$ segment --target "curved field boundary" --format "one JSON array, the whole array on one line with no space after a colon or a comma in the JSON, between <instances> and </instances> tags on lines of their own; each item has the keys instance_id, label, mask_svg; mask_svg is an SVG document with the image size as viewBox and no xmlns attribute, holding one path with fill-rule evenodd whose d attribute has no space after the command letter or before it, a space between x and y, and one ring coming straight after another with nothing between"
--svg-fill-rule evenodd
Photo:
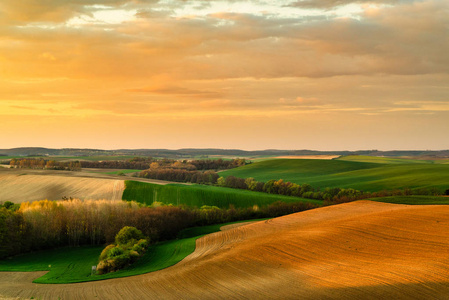
<instances>
[{"instance_id":1,"label":"curved field boundary","mask_svg":"<svg viewBox=\"0 0 449 300\"><path fill-rule=\"evenodd\" d=\"M124 181L130 178L125 176L117 176L99 173L63 171L45 170L17 169L12 169L0 168L0 202L10 201L14 203L19 203L27 201L44 200L61 200L62 197L93 200L122 200L123 191L125 190ZM167 181L153 180L141 178L133 178L134 181L145 182L160 185L171 184Z\"/></svg>"},{"instance_id":2,"label":"curved field boundary","mask_svg":"<svg viewBox=\"0 0 449 300\"><path fill-rule=\"evenodd\" d=\"M178 184L162 185L132 181L126 181L123 196L123 200L134 201L150 205L155 201L167 204L179 205L181 204L193 207L202 207L203 205L216 206L222 208L228 208L231 204L238 208L252 207L254 205L263 206L280 201L288 203L301 202L310 203L321 205L323 201L296 197L270 194L259 192L212 186L202 185L191 185L187 186Z\"/></svg>"},{"instance_id":3,"label":"curved field boundary","mask_svg":"<svg viewBox=\"0 0 449 300\"><path fill-rule=\"evenodd\" d=\"M73 283L119 278L144 274L160 270L174 265L186 257L194 252L196 245L196 240L204 235L222 230L222 231L238 227L256 221L240 221L230 223L190 228L183 230L179 235L179 239L159 243L151 246L142 258L141 258L129 268L115 272L102 275L91 275L91 266L97 265L99 256L104 246L67 247L51 250L47 250L24 254L19 256L0 261L0 271L15 271L20 272L43 271L49 271L44 275L34 280L33 283L50 284Z\"/></svg>"},{"instance_id":4,"label":"curved field boundary","mask_svg":"<svg viewBox=\"0 0 449 300\"><path fill-rule=\"evenodd\" d=\"M49 176L21 174L16 175L4 174L0 174L0 202L10 201L14 203L47 199L50 200L60 200L62 197L95 200L105 199L112 200L121 200L124 188L124 180L117 180L90 178L86 178L62 176Z\"/></svg>"},{"instance_id":5,"label":"curved field boundary","mask_svg":"<svg viewBox=\"0 0 449 300\"><path fill-rule=\"evenodd\" d=\"M7 297L54 299L149 299L234 299L238 298L277 299L445 299L449 292L449 206L418 206L398 205L365 201L351 203L321 208L252 224L222 232L213 233L197 240L197 247L194 253L174 266L154 273L104 281L65 285L38 285L30 283L34 279L43 273L0 273L0 296Z\"/></svg>"},{"instance_id":6,"label":"curved field boundary","mask_svg":"<svg viewBox=\"0 0 449 300\"><path fill-rule=\"evenodd\" d=\"M272 179L288 181L299 184L307 183L315 187L325 188L327 187L352 188L360 190L373 192L383 190L389 190L409 188L414 189L426 188L424 189L436 188L442 192L449 188L449 164L439 163L428 163L429 161L418 163L410 162L392 163L391 160L374 159L363 161L347 161L341 158L334 160L288 159L267 160L220 172L220 176L234 176L242 178L252 177L257 180L265 182Z\"/></svg>"}]
</instances>

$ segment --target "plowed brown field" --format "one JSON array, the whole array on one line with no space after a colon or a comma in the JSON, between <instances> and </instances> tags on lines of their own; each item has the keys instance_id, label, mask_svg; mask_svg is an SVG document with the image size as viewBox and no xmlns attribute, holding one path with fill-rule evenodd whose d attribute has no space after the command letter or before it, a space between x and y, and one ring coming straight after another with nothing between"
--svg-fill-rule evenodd
<instances>
[{"instance_id":1,"label":"plowed brown field","mask_svg":"<svg viewBox=\"0 0 449 300\"><path fill-rule=\"evenodd\" d=\"M197 240L197 250L175 266L156 272L138 276L99 282L63 285L38 285L30 282L44 273L0 273L0 295L11 298L72 299L297 299L447 299L449 292L449 206L412 206L388 204L366 201L350 203L322 208L247 225L212 234Z\"/></svg>"},{"instance_id":2,"label":"plowed brown field","mask_svg":"<svg viewBox=\"0 0 449 300\"><path fill-rule=\"evenodd\" d=\"M14 203L19 203L27 201L44 200L44 199L53 200L59 200L63 197L70 197L78 199L84 199L97 200L101 199L116 200L121 200L124 188L124 181L111 179L93 178L73 177L57 174L47 175L43 175L32 173L0 172L0 202L10 201Z\"/></svg>"},{"instance_id":3,"label":"plowed brown field","mask_svg":"<svg viewBox=\"0 0 449 300\"><path fill-rule=\"evenodd\" d=\"M124 189L124 180L130 180L160 184L168 184L173 182L148 179L95 173L88 169L82 172L42 170L18 169L0 168L0 202L10 201L14 203L20 203L26 201L45 200L61 200L62 197L70 197L78 199L97 200L105 199L110 200L121 200Z\"/></svg>"}]
</instances>

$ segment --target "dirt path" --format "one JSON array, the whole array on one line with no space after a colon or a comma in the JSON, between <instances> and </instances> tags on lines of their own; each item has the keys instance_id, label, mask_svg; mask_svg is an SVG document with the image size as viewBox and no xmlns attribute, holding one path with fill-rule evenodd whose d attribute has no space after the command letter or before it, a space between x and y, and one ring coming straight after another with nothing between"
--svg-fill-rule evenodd
<instances>
[{"instance_id":1,"label":"dirt path","mask_svg":"<svg viewBox=\"0 0 449 300\"><path fill-rule=\"evenodd\" d=\"M197 250L177 265L157 272L131 277L98 282L64 285L38 285L30 282L39 276L43 273L0 273L0 295L12 298L73 299L271 299L446 299L449 292L449 206L418 206L396 205L365 201L327 207L251 224L205 236L197 241Z\"/></svg>"}]
</instances>

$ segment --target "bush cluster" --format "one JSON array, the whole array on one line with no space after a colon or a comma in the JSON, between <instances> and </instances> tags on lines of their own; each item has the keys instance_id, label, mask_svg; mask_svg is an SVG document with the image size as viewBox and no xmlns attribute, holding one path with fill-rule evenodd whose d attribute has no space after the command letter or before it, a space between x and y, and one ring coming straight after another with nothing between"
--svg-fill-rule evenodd
<instances>
[{"instance_id":1,"label":"bush cluster","mask_svg":"<svg viewBox=\"0 0 449 300\"><path fill-rule=\"evenodd\" d=\"M97 267L97 273L101 275L110 272L114 272L127 267L137 261L147 250L149 243L148 239L145 239L141 231L134 227L128 226L124 226L117 234L115 238L115 244L110 244L104 249L100 255Z\"/></svg>"}]
</instances>

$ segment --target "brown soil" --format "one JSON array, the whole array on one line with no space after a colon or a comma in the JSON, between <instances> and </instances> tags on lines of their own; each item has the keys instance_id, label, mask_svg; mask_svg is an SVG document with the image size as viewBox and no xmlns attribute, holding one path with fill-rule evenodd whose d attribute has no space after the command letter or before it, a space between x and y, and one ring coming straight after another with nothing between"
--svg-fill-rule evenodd
<instances>
[{"instance_id":1,"label":"brown soil","mask_svg":"<svg viewBox=\"0 0 449 300\"><path fill-rule=\"evenodd\" d=\"M102 199L115 200L121 200L124 188L124 180L131 180L161 184L167 184L172 182L147 179L96 173L88 170L82 172L41 170L0 168L0 202L10 201L14 203L20 203L26 201L45 200L59 200L63 197L96 200Z\"/></svg>"},{"instance_id":2,"label":"brown soil","mask_svg":"<svg viewBox=\"0 0 449 300\"><path fill-rule=\"evenodd\" d=\"M30 282L44 273L0 273L0 295L11 298L74 299L295 299L446 299L449 292L449 206L417 206L397 205L365 201L327 207L255 223L206 236L198 240L196 251L175 266L156 272L132 277L96 282L60 285L37 285Z\"/></svg>"}]
</instances>

